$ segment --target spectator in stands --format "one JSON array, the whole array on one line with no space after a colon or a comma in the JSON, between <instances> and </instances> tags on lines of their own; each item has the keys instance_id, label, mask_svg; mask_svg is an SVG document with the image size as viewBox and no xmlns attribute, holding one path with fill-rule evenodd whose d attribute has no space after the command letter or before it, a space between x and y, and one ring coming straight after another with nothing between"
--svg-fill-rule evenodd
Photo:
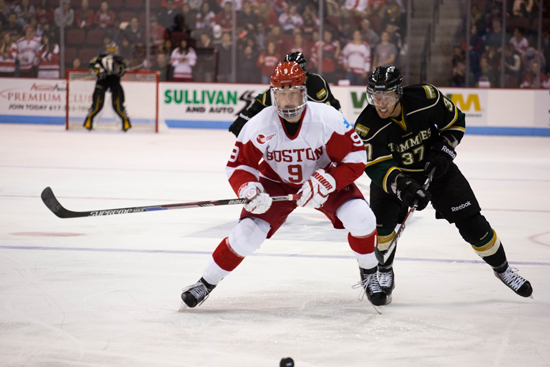
<instances>
[{"instance_id":1,"label":"spectator in stands","mask_svg":"<svg viewBox=\"0 0 550 367\"><path fill-rule=\"evenodd\" d=\"M257 18L256 14L253 12L251 3L247 1L247 2L243 3L242 8L237 15L237 25L242 27L248 34L252 34L256 28Z\"/></svg>"},{"instance_id":2,"label":"spectator in stands","mask_svg":"<svg viewBox=\"0 0 550 367\"><path fill-rule=\"evenodd\" d=\"M279 16L279 22L281 29L284 34L292 34L295 28L302 28L304 24L303 20L301 16L297 11L297 6L293 4L289 6L290 7Z\"/></svg>"},{"instance_id":3,"label":"spectator in stands","mask_svg":"<svg viewBox=\"0 0 550 367\"><path fill-rule=\"evenodd\" d=\"M480 60L480 71L479 76L477 80L477 86L484 88L494 87L498 85L497 80L498 82L498 75L491 66L487 58L483 56Z\"/></svg>"},{"instance_id":4,"label":"spectator in stands","mask_svg":"<svg viewBox=\"0 0 550 367\"><path fill-rule=\"evenodd\" d=\"M256 29L253 35L255 39L255 41L258 51L262 51L266 49L267 45L267 42L268 34L266 30L265 26L263 22L258 22L256 25Z\"/></svg>"},{"instance_id":5,"label":"spectator in stands","mask_svg":"<svg viewBox=\"0 0 550 367\"><path fill-rule=\"evenodd\" d=\"M163 44L164 40L165 28L158 24L157 18L153 16L150 19L150 29L151 43L155 46L159 46Z\"/></svg>"},{"instance_id":6,"label":"spectator in stands","mask_svg":"<svg viewBox=\"0 0 550 367\"><path fill-rule=\"evenodd\" d=\"M77 10L75 15L76 17L76 23L77 27L85 30L89 29L92 25L94 20L94 11L89 8L89 0L82 0L81 7Z\"/></svg>"},{"instance_id":7,"label":"spectator in stands","mask_svg":"<svg viewBox=\"0 0 550 367\"><path fill-rule=\"evenodd\" d=\"M187 27L185 23L184 24L184 19L183 15L178 13L174 18L174 24L166 29L164 39L170 39L173 48L179 47L181 39L185 39L189 40L191 32ZM170 53L174 50L171 50L170 52Z\"/></svg>"},{"instance_id":8,"label":"spectator in stands","mask_svg":"<svg viewBox=\"0 0 550 367\"><path fill-rule=\"evenodd\" d=\"M8 18L12 11L9 5L5 3L5 0L0 0L0 21L1 21L5 24Z\"/></svg>"},{"instance_id":9,"label":"spectator in stands","mask_svg":"<svg viewBox=\"0 0 550 367\"><path fill-rule=\"evenodd\" d=\"M43 24L38 24L37 18L34 15L32 18L31 16L29 23L33 28L35 30L34 33L34 37L40 40L41 40L42 36L44 32L42 25Z\"/></svg>"},{"instance_id":10,"label":"spectator in stands","mask_svg":"<svg viewBox=\"0 0 550 367\"><path fill-rule=\"evenodd\" d=\"M23 27L17 23L17 16L15 13L11 13L8 18L8 23L2 28L2 32L9 32L10 36L12 39L12 41L16 41L22 36L23 32Z\"/></svg>"},{"instance_id":11,"label":"spectator in stands","mask_svg":"<svg viewBox=\"0 0 550 367\"><path fill-rule=\"evenodd\" d=\"M319 57L322 52L322 59L321 70L323 76L328 83L335 83L337 61L340 55L341 50L339 41L333 39L333 35L331 30L325 29L323 33L323 40L316 42L312 51L312 63L316 70L319 66Z\"/></svg>"},{"instance_id":12,"label":"spectator in stands","mask_svg":"<svg viewBox=\"0 0 550 367\"><path fill-rule=\"evenodd\" d=\"M204 2L205 3L208 1L198 0L187 0L186 2L189 4L190 8L196 12L199 12Z\"/></svg>"},{"instance_id":13,"label":"spectator in stands","mask_svg":"<svg viewBox=\"0 0 550 367\"><path fill-rule=\"evenodd\" d=\"M173 51L171 55L170 62L173 68L173 80L181 82L189 82L193 81L193 68L195 65L197 60L197 56L195 50L188 45L187 39L182 39L179 46Z\"/></svg>"},{"instance_id":14,"label":"spectator in stands","mask_svg":"<svg viewBox=\"0 0 550 367\"><path fill-rule=\"evenodd\" d=\"M6 31L0 34L0 77L13 77L15 73L15 62L17 54L17 46L12 40L9 32Z\"/></svg>"},{"instance_id":15,"label":"spectator in stands","mask_svg":"<svg viewBox=\"0 0 550 367\"><path fill-rule=\"evenodd\" d=\"M276 13L269 7L269 3L266 1L259 3L257 13L258 21L263 23L264 27L267 29L277 24L278 24L278 17Z\"/></svg>"},{"instance_id":16,"label":"spectator in stands","mask_svg":"<svg viewBox=\"0 0 550 367\"><path fill-rule=\"evenodd\" d=\"M496 50L500 53L502 48L502 33L503 31L501 25L501 20L496 18L492 20L492 25L491 30L488 31L485 36L485 47L494 46Z\"/></svg>"},{"instance_id":17,"label":"spectator in stands","mask_svg":"<svg viewBox=\"0 0 550 367\"><path fill-rule=\"evenodd\" d=\"M518 52L514 48L511 44L507 44L505 50L504 54L505 58L504 60L505 72L505 87L510 88L518 88L520 79L521 63L521 58Z\"/></svg>"},{"instance_id":18,"label":"spectator in stands","mask_svg":"<svg viewBox=\"0 0 550 367\"><path fill-rule=\"evenodd\" d=\"M245 46L243 50L239 55L239 82L244 83L259 83L259 70L256 63L258 59L258 53L255 46L254 38L250 37L246 37L246 42Z\"/></svg>"},{"instance_id":19,"label":"spectator in stands","mask_svg":"<svg viewBox=\"0 0 550 367\"><path fill-rule=\"evenodd\" d=\"M515 17L526 18L532 18L533 9L534 1L532 0L514 0L513 3L512 11L512 15Z\"/></svg>"},{"instance_id":20,"label":"spectator in stands","mask_svg":"<svg viewBox=\"0 0 550 367\"><path fill-rule=\"evenodd\" d=\"M550 60L550 31L548 28L544 28L542 34L542 45L543 55L546 60ZM550 75L550 62L548 62L547 64L546 62L546 67L545 72Z\"/></svg>"},{"instance_id":21,"label":"spectator in stands","mask_svg":"<svg viewBox=\"0 0 550 367\"><path fill-rule=\"evenodd\" d=\"M513 45L516 50L521 55L523 55L529 46L529 45L528 41L524 35L524 31L523 27L515 27L513 32L513 36L510 40L509 43Z\"/></svg>"},{"instance_id":22,"label":"spectator in stands","mask_svg":"<svg viewBox=\"0 0 550 367\"><path fill-rule=\"evenodd\" d=\"M56 26L60 28L62 25L66 28L72 27L74 23L74 11L71 7L70 0L63 0L62 7L55 8L54 14L54 18Z\"/></svg>"},{"instance_id":23,"label":"spectator in stands","mask_svg":"<svg viewBox=\"0 0 550 367\"><path fill-rule=\"evenodd\" d=\"M117 54L123 57L124 61L128 63L127 65L128 65L133 62L134 57L135 45L133 45L127 37L123 35L120 40L120 46L118 47Z\"/></svg>"},{"instance_id":24,"label":"spectator in stands","mask_svg":"<svg viewBox=\"0 0 550 367\"><path fill-rule=\"evenodd\" d=\"M475 80L477 81L480 75L481 71L480 65L480 61L483 43L477 32L476 24L471 24L469 38L470 36L470 40L468 47L466 44L466 39L462 37L461 43L462 47L465 52L468 52L470 65L470 71L473 75Z\"/></svg>"},{"instance_id":25,"label":"spectator in stands","mask_svg":"<svg viewBox=\"0 0 550 367\"><path fill-rule=\"evenodd\" d=\"M197 50L201 51L198 55L198 61L194 70L195 72L195 76L194 80L204 82L214 82L215 69L216 63L216 50L208 33L207 32L203 32L200 37Z\"/></svg>"},{"instance_id":26,"label":"spectator in stands","mask_svg":"<svg viewBox=\"0 0 550 367\"><path fill-rule=\"evenodd\" d=\"M345 0L344 4L342 7L344 17L351 17L351 21L354 23L357 21L354 19L364 19L367 15L367 9L369 1L367 0Z\"/></svg>"},{"instance_id":27,"label":"spectator in stands","mask_svg":"<svg viewBox=\"0 0 550 367\"><path fill-rule=\"evenodd\" d=\"M144 30L140 27L138 17L132 17L129 25L124 29L123 34L130 42L130 44L135 45L142 44L144 41Z\"/></svg>"},{"instance_id":28,"label":"spectator in stands","mask_svg":"<svg viewBox=\"0 0 550 367\"><path fill-rule=\"evenodd\" d=\"M60 75L60 68L59 45L53 41L53 35L49 34L44 34L42 38L42 45L39 50L38 54L40 61L38 67L38 78L48 78L59 79Z\"/></svg>"},{"instance_id":29,"label":"spectator in stands","mask_svg":"<svg viewBox=\"0 0 550 367\"><path fill-rule=\"evenodd\" d=\"M99 47L97 51L98 54L107 54L108 52L108 47L109 45L113 40L110 34L106 33L103 36L103 42L102 46Z\"/></svg>"},{"instance_id":30,"label":"spectator in stands","mask_svg":"<svg viewBox=\"0 0 550 367\"><path fill-rule=\"evenodd\" d=\"M174 1L175 0L166 0L166 5L158 14L158 21L160 25L166 29L167 28L173 25L174 21L174 18L178 12L175 10Z\"/></svg>"},{"instance_id":31,"label":"spectator in stands","mask_svg":"<svg viewBox=\"0 0 550 367\"><path fill-rule=\"evenodd\" d=\"M373 49L379 44L381 40L379 35L371 28L371 24L369 20L367 19L363 19L361 23L361 30L363 41L364 41Z\"/></svg>"},{"instance_id":32,"label":"spectator in stands","mask_svg":"<svg viewBox=\"0 0 550 367\"><path fill-rule=\"evenodd\" d=\"M222 40L221 44L217 46L218 58L218 81L228 83L233 82L232 77L232 49L231 36L229 32L224 32L222 36Z\"/></svg>"},{"instance_id":33,"label":"spectator in stands","mask_svg":"<svg viewBox=\"0 0 550 367\"><path fill-rule=\"evenodd\" d=\"M470 16L471 14L471 24L473 24L476 26L478 33L479 36L482 37L486 34L486 27L485 29L486 19L484 13L480 11L480 10L477 4L472 4L471 9Z\"/></svg>"},{"instance_id":34,"label":"spectator in stands","mask_svg":"<svg viewBox=\"0 0 550 367\"><path fill-rule=\"evenodd\" d=\"M49 1L47 0L41 0L39 5L36 6L35 14L38 24L42 25L46 24L53 23L53 19L54 19L52 7L49 5Z\"/></svg>"},{"instance_id":35,"label":"spectator in stands","mask_svg":"<svg viewBox=\"0 0 550 367\"><path fill-rule=\"evenodd\" d=\"M278 24L273 26L272 26L271 30L268 35L267 39L267 43L271 42L275 43L276 47L276 51L275 52L279 54L282 54L284 50L284 39L282 36L281 32L281 28ZM272 73L271 71L270 75L270 77ZM274 67L275 68L276 64Z\"/></svg>"},{"instance_id":36,"label":"spectator in stands","mask_svg":"<svg viewBox=\"0 0 550 367\"><path fill-rule=\"evenodd\" d=\"M303 29L304 37L311 41L312 34L317 33L320 25L320 21L316 14L315 10L312 5L306 5L302 14L303 24L304 22Z\"/></svg>"},{"instance_id":37,"label":"spectator in stands","mask_svg":"<svg viewBox=\"0 0 550 367\"><path fill-rule=\"evenodd\" d=\"M215 22L216 24L221 26L222 30L222 32L231 32L232 30L232 6L231 2L226 2L224 6L223 10L218 13L215 18Z\"/></svg>"},{"instance_id":38,"label":"spectator in stands","mask_svg":"<svg viewBox=\"0 0 550 367\"><path fill-rule=\"evenodd\" d=\"M455 46L454 51L455 49L455 54L453 57L452 66L452 73L453 73L451 81L451 87L465 87L465 60L462 48L459 46ZM461 56L457 53L462 53Z\"/></svg>"},{"instance_id":39,"label":"spectator in stands","mask_svg":"<svg viewBox=\"0 0 550 367\"><path fill-rule=\"evenodd\" d=\"M343 49L344 63L344 67L346 71L346 79L349 80L351 85L365 85L366 78L371 69L371 50L369 45L362 41L361 30L356 30L353 34L353 41L347 43Z\"/></svg>"},{"instance_id":40,"label":"spectator in stands","mask_svg":"<svg viewBox=\"0 0 550 367\"><path fill-rule=\"evenodd\" d=\"M94 22L99 29L105 29L112 26L114 22L115 18L115 13L109 9L109 5L107 1L103 1L100 6L100 8L95 15Z\"/></svg>"},{"instance_id":41,"label":"spectator in stands","mask_svg":"<svg viewBox=\"0 0 550 367\"><path fill-rule=\"evenodd\" d=\"M261 52L257 60L256 66L260 68L261 74L261 84L270 84L270 79L274 69L281 60L281 55L277 51L275 42L269 41L267 45L267 49Z\"/></svg>"},{"instance_id":42,"label":"spectator in stands","mask_svg":"<svg viewBox=\"0 0 550 367\"><path fill-rule=\"evenodd\" d=\"M13 10L17 17L17 21L20 25L24 27L25 25L29 24L30 19L35 13L35 7L30 2L30 0L20 0L19 4L15 5Z\"/></svg>"},{"instance_id":43,"label":"spectator in stands","mask_svg":"<svg viewBox=\"0 0 550 367\"><path fill-rule=\"evenodd\" d=\"M197 12L193 9L191 9L191 8L187 2L184 2L182 6L181 7L181 14L182 14L184 18L184 22L189 29L192 30L196 29L196 22Z\"/></svg>"},{"instance_id":44,"label":"spectator in stands","mask_svg":"<svg viewBox=\"0 0 550 367\"><path fill-rule=\"evenodd\" d=\"M550 81L545 73L541 72L539 66L536 62L531 63L531 68L525 76L521 84L520 83L520 88L527 88L538 89L542 88L546 89L550 89ZM540 84L537 80L537 75L540 71Z\"/></svg>"},{"instance_id":45,"label":"spectator in stands","mask_svg":"<svg viewBox=\"0 0 550 367\"><path fill-rule=\"evenodd\" d=\"M521 63L523 66L523 70L527 71L532 69L532 64L537 63L540 67L542 72L544 73L546 66L546 61L544 55L540 53L533 47L528 47L526 51L523 55L520 55L521 59Z\"/></svg>"},{"instance_id":46,"label":"spectator in stands","mask_svg":"<svg viewBox=\"0 0 550 367\"><path fill-rule=\"evenodd\" d=\"M40 48L40 41L34 37L34 28L30 25L26 25L24 29L25 36L21 38L17 41L17 59L19 62L19 77L33 78L36 77L36 68L39 62L38 52Z\"/></svg>"},{"instance_id":47,"label":"spectator in stands","mask_svg":"<svg viewBox=\"0 0 550 367\"><path fill-rule=\"evenodd\" d=\"M80 69L81 67L81 62L79 58L75 58L72 63L72 68L75 69Z\"/></svg>"},{"instance_id":48,"label":"spectator in stands","mask_svg":"<svg viewBox=\"0 0 550 367\"><path fill-rule=\"evenodd\" d=\"M171 79L172 78L168 79L169 72L168 74L168 59L165 53L164 52L160 52L156 54L155 60L151 68L152 71L155 71L159 73L159 81L164 81L173 80Z\"/></svg>"},{"instance_id":49,"label":"spectator in stands","mask_svg":"<svg viewBox=\"0 0 550 367\"><path fill-rule=\"evenodd\" d=\"M387 24L393 24L397 27L396 31L401 32L406 28L404 27L405 23L401 13L399 5L394 0L390 0L385 3L383 11L382 22L382 29L386 29Z\"/></svg>"},{"instance_id":50,"label":"spectator in stands","mask_svg":"<svg viewBox=\"0 0 550 367\"><path fill-rule=\"evenodd\" d=\"M285 11L287 10L289 6L286 1L287 0L272 0L269 2L272 9L273 9L277 16L278 17Z\"/></svg>"},{"instance_id":51,"label":"spectator in stands","mask_svg":"<svg viewBox=\"0 0 550 367\"><path fill-rule=\"evenodd\" d=\"M301 32L296 30L295 29L294 36L292 43L289 45L288 49L288 53L297 52L301 52L307 58L305 59L309 59L310 52L311 50L311 46L305 41L303 36Z\"/></svg>"},{"instance_id":52,"label":"spectator in stands","mask_svg":"<svg viewBox=\"0 0 550 367\"><path fill-rule=\"evenodd\" d=\"M222 41L223 33L220 26L216 24L213 28L212 31L212 37L211 42L212 40L212 46L216 48L222 44Z\"/></svg>"},{"instance_id":53,"label":"spectator in stands","mask_svg":"<svg viewBox=\"0 0 550 367\"><path fill-rule=\"evenodd\" d=\"M216 15L211 9L209 3L205 1L203 2L199 11L196 16L196 30L212 30L215 25L215 19Z\"/></svg>"},{"instance_id":54,"label":"spectator in stands","mask_svg":"<svg viewBox=\"0 0 550 367\"><path fill-rule=\"evenodd\" d=\"M399 32L399 28L396 24L392 23L387 23L385 26L385 30L389 35L389 42L395 45L397 50L396 54L396 58L393 65L400 68L400 60L401 50L403 46L403 41L401 33Z\"/></svg>"},{"instance_id":55,"label":"spectator in stands","mask_svg":"<svg viewBox=\"0 0 550 367\"><path fill-rule=\"evenodd\" d=\"M373 63L373 70L379 66L388 66L393 65L397 55L397 49L394 44L389 42L390 38L389 32L383 31L381 35L381 43L376 46L374 54Z\"/></svg>"}]
</instances>

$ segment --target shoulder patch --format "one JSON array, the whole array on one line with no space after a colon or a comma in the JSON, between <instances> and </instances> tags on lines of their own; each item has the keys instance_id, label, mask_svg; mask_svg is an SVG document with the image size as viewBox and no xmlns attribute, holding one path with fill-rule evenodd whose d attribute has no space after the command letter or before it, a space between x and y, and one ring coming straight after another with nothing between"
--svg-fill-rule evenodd
<instances>
[{"instance_id":1,"label":"shoulder patch","mask_svg":"<svg viewBox=\"0 0 550 367\"><path fill-rule=\"evenodd\" d=\"M361 124L356 124L355 129L356 133L362 137L366 137L368 135L369 129L369 128Z\"/></svg>"},{"instance_id":2,"label":"shoulder patch","mask_svg":"<svg viewBox=\"0 0 550 367\"><path fill-rule=\"evenodd\" d=\"M325 88L322 89L318 92L316 94L317 98L320 99L324 98L327 94L327 92Z\"/></svg>"},{"instance_id":3,"label":"shoulder patch","mask_svg":"<svg viewBox=\"0 0 550 367\"><path fill-rule=\"evenodd\" d=\"M435 99L437 96L437 94L432 86L428 85L424 85L422 86L425 91L427 99Z\"/></svg>"}]
</instances>

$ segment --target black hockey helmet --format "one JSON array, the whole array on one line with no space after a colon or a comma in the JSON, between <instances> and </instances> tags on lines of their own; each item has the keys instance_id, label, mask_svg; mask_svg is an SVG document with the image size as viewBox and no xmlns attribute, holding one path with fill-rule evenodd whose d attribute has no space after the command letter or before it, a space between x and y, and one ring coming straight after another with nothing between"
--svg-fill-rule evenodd
<instances>
[{"instance_id":1,"label":"black hockey helmet","mask_svg":"<svg viewBox=\"0 0 550 367\"><path fill-rule=\"evenodd\" d=\"M284 61L287 62L296 62L302 69L306 74L308 72L307 67L307 60L303 53L301 52L292 52L288 54L285 57Z\"/></svg>"},{"instance_id":2,"label":"black hockey helmet","mask_svg":"<svg viewBox=\"0 0 550 367\"><path fill-rule=\"evenodd\" d=\"M378 66L369 78L367 86L367 99L370 104L373 104L373 95L375 94L393 92L395 91L399 98L400 99L403 93L402 82L403 79L399 70L394 66L383 67L385 66Z\"/></svg>"}]
</instances>

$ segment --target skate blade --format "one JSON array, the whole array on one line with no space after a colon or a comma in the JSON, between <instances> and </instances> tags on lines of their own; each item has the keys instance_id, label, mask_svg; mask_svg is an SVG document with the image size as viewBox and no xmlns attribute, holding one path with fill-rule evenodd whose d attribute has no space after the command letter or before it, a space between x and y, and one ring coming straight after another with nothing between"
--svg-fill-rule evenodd
<instances>
[{"instance_id":1,"label":"skate blade","mask_svg":"<svg viewBox=\"0 0 550 367\"><path fill-rule=\"evenodd\" d=\"M382 306L377 306L371 303L372 306L376 312L380 315L382 315L381 308L382 310Z\"/></svg>"},{"instance_id":2,"label":"skate blade","mask_svg":"<svg viewBox=\"0 0 550 367\"><path fill-rule=\"evenodd\" d=\"M190 308L185 304L186 303L182 301L180 305L180 307L178 311L179 312L185 312Z\"/></svg>"}]
</instances>

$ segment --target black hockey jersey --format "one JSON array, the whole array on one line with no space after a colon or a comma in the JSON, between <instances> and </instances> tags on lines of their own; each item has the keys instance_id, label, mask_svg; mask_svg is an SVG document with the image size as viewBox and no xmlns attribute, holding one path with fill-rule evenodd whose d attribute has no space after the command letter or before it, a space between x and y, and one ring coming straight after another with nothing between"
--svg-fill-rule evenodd
<instances>
[{"instance_id":1,"label":"black hockey jersey","mask_svg":"<svg viewBox=\"0 0 550 367\"><path fill-rule=\"evenodd\" d=\"M327 82L320 75L307 72L306 85L309 101L328 104L338 110L341 108L340 102L334 97ZM230 127L229 130L237 136L238 136L242 128L250 118L254 116L266 107L272 105L270 87L257 96L253 104L246 110L241 112L237 118Z\"/></svg>"},{"instance_id":2,"label":"black hockey jersey","mask_svg":"<svg viewBox=\"0 0 550 367\"><path fill-rule=\"evenodd\" d=\"M459 143L465 133L465 115L456 107L454 103L431 84L419 84L403 88L401 119L392 118L386 119L380 118L374 106L368 105L359 116L355 125L355 130L365 144L367 155L366 173L372 181L388 193L392 193L390 186L397 175L401 172L417 177L424 174L425 159L433 144L444 137L454 146Z\"/></svg>"},{"instance_id":3,"label":"black hockey jersey","mask_svg":"<svg viewBox=\"0 0 550 367\"><path fill-rule=\"evenodd\" d=\"M119 55L101 54L91 59L89 64L89 68L90 72L98 77L98 80L109 79L115 79L119 80L126 72L126 65L123 58Z\"/></svg>"}]
</instances>

